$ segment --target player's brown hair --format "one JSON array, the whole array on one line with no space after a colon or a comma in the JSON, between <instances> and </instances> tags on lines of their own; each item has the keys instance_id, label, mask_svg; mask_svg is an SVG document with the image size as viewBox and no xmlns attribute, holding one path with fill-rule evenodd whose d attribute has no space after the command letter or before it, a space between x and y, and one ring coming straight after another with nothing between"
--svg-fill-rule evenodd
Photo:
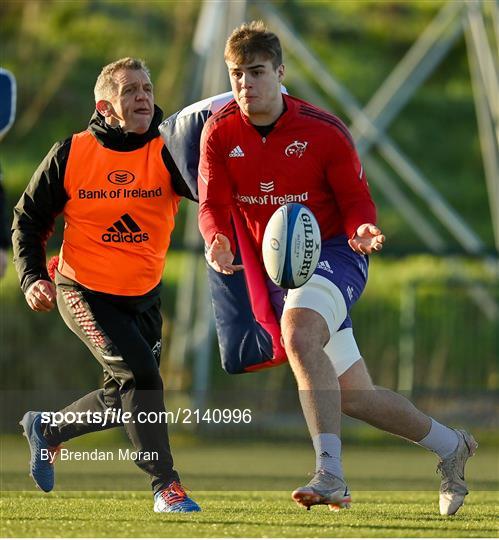
<instances>
[{"instance_id":1,"label":"player's brown hair","mask_svg":"<svg viewBox=\"0 0 499 540\"><path fill-rule=\"evenodd\" d=\"M124 69L137 70L142 70L150 77L150 71L143 60L129 57L124 57L103 67L97 79L94 89L95 100L96 102L102 99L109 99L116 94L118 87L114 79L114 75L119 71Z\"/></svg>"},{"instance_id":2,"label":"player's brown hair","mask_svg":"<svg viewBox=\"0 0 499 540\"><path fill-rule=\"evenodd\" d=\"M271 61L274 69L282 64L282 51L279 39L272 31L271 33L262 21L251 21L253 22L243 24L234 30L227 40L224 53L225 60L233 62L237 64L251 63L256 56L261 56L265 59Z\"/></svg>"}]
</instances>

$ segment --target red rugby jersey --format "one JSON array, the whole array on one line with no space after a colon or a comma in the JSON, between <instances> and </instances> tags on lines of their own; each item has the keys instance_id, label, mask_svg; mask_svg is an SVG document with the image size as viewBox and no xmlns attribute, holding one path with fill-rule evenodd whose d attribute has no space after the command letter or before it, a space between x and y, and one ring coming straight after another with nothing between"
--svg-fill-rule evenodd
<instances>
[{"instance_id":1,"label":"red rugby jersey","mask_svg":"<svg viewBox=\"0 0 499 540\"><path fill-rule=\"evenodd\" d=\"M199 172L199 226L205 240L209 246L218 232L230 238L234 250L234 242L230 214L231 205L237 204L259 251L266 225L275 209L289 202L299 202L310 208L318 220L323 240L342 234L353 236L360 224L376 222L376 209L370 195L365 175L347 128L337 117L295 97L283 95L287 108L267 137L262 137L233 100L207 121L202 133Z\"/></svg>"}]
</instances>

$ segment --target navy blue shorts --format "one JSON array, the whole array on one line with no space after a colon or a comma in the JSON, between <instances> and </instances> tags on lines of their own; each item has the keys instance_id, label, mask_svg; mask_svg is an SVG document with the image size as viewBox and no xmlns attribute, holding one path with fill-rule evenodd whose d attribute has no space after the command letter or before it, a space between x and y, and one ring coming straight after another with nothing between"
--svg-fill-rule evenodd
<instances>
[{"instance_id":1,"label":"navy blue shorts","mask_svg":"<svg viewBox=\"0 0 499 540\"><path fill-rule=\"evenodd\" d=\"M352 322L349 313L351 308L360 297L366 285L368 274L368 257L354 252L348 244L346 234L322 242L321 254L317 268L314 274L323 277L338 287L345 301L348 315L338 329L351 328ZM283 310L286 296L288 291L277 286L268 278L267 285L271 301L277 317L280 321Z\"/></svg>"}]
</instances>

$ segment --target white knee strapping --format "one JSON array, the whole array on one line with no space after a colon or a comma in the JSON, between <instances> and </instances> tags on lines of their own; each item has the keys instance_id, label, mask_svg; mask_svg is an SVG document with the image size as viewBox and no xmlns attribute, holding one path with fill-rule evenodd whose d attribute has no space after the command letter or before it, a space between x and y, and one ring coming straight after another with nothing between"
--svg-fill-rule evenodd
<instances>
[{"instance_id":1,"label":"white knee strapping","mask_svg":"<svg viewBox=\"0 0 499 540\"><path fill-rule=\"evenodd\" d=\"M352 328L345 328L333 334L333 336L325 347L324 350L332 362L338 377L344 373L356 362L362 357L354 337Z\"/></svg>"},{"instance_id":2,"label":"white knee strapping","mask_svg":"<svg viewBox=\"0 0 499 540\"><path fill-rule=\"evenodd\" d=\"M317 312L324 318L328 326L330 336L334 335L347 316L347 309L345 301L339 288L329 280L319 275L313 275L309 281L301 287L296 289L290 289L287 294L286 300L284 306L284 311L293 308L307 308Z\"/></svg>"},{"instance_id":3,"label":"white knee strapping","mask_svg":"<svg viewBox=\"0 0 499 540\"><path fill-rule=\"evenodd\" d=\"M340 289L334 284L322 276L314 275L305 285L297 289L289 290L284 306L284 310L295 308L306 308L316 311L325 319L329 329L330 339L324 349L335 367L336 375L340 376L362 357L358 347L351 328L346 328L340 331L338 329L347 316L347 307Z\"/></svg>"}]
</instances>

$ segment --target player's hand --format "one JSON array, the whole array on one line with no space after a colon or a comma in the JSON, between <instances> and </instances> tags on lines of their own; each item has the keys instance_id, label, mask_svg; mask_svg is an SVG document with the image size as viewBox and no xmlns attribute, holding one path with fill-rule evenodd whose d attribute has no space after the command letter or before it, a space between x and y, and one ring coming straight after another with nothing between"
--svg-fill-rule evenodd
<instances>
[{"instance_id":1,"label":"player's hand","mask_svg":"<svg viewBox=\"0 0 499 540\"><path fill-rule=\"evenodd\" d=\"M210 266L218 272L229 275L231 275L235 272L243 269L243 265L233 265L234 256L231 251L230 240L225 235L218 233L212 243L206 254L206 258Z\"/></svg>"},{"instance_id":2,"label":"player's hand","mask_svg":"<svg viewBox=\"0 0 499 540\"><path fill-rule=\"evenodd\" d=\"M370 223L367 223L359 226L354 237L348 240L348 242L352 250L361 255L369 255L374 251L379 251L382 249L385 237L377 226Z\"/></svg>"},{"instance_id":3,"label":"player's hand","mask_svg":"<svg viewBox=\"0 0 499 540\"><path fill-rule=\"evenodd\" d=\"M56 306L56 289L54 284L50 281L39 279L30 286L25 295L26 300L30 308L35 311L45 312L50 311Z\"/></svg>"}]
</instances>

